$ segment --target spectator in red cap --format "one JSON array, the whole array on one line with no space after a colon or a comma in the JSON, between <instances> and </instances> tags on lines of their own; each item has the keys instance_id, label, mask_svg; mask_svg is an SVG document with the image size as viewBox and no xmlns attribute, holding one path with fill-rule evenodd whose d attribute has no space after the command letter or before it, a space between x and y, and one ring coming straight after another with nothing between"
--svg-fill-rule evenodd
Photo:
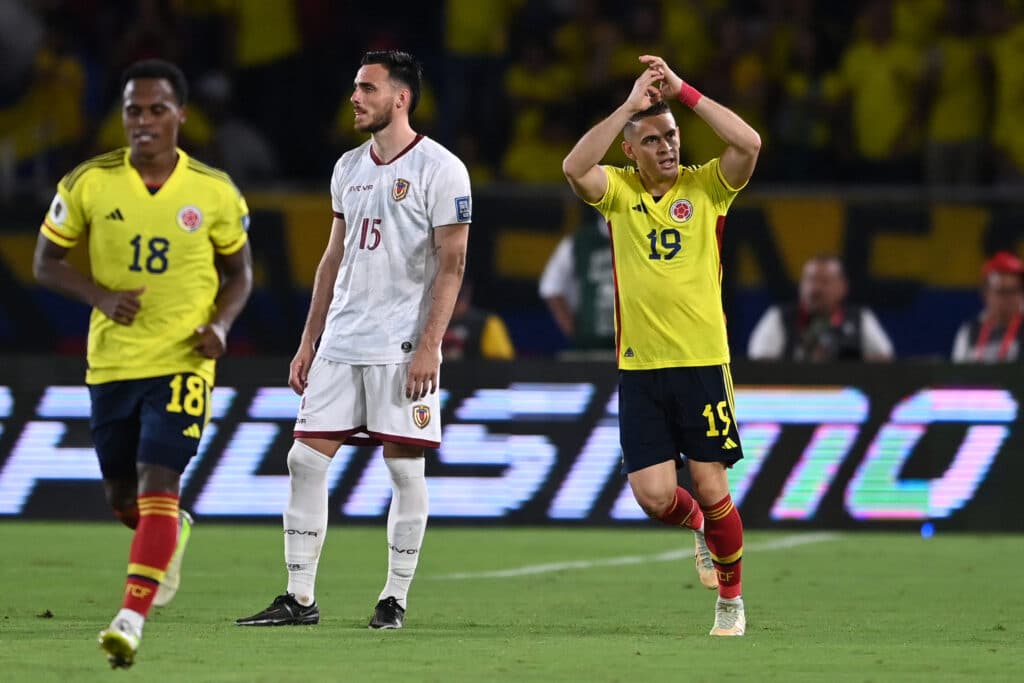
<instances>
[{"instance_id":1,"label":"spectator in red cap","mask_svg":"<svg viewBox=\"0 0 1024 683\"><path fill-rule=\"evenodd\" d=\"M964 322L959 329L955 339L952 355L953 362L976 362L987 363L1017 361L1024 338L1022 322L1024 315L1024 262L1013 253L1001 250L984 263L981 271L984 308L977 318Z\"/></svg>"}]
</instances>

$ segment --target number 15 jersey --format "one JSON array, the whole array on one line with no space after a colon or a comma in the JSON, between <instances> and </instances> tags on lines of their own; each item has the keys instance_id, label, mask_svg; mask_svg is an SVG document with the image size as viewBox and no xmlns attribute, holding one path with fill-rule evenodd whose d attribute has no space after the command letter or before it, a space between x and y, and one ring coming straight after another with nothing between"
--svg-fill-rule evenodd
<instances>
[{"instance_id":1,"label":"number 15 jersey","mask_svg":"<svg viewBox=\"0 0 1024 683\"><path fill-rule=\"evenodd\" d=\"M248 209L242 196L226 174L191 158L179 148L177 166L157 192L151 193L129 160L129 148L122 148L83 162L61 180L40 232L58 246L72 248L84 237L88 238L89 264L93 280L108 290L131 290L143 287L140 311L131 325L117 324L96 308L92 311L89 330L87 383L94 384L188 372L199 374L211 386L214 382L215 362L199 355L194 349L197 327L210 321L220 283L214 254L231 255L243 247L247 239Z\"/></svg>"},{"instance_id":2,"label":"number 15 jersey","mask_svg":"<svg viewBox=\"0 0 1024 683\"><path fill-rule=\"evenodd\" d=\"M676 183L657 202L644 187L636 168L603 167L609 183L605 194L594 206L606 217L611 235L615 284L616 341L619 369L634 370L718 365L730 363L722 301L720 248L725 216L739 188L732 188L722 175L717 158L701 166L679 167Z\"/></svg>"},{"instance_id":3,"label":"number 15 jersey","mask_svg":"<svg viewBox=\"0 0 1024 683\"><path fill-rule=\"evenodd\" d=\"M345 221L344 257L340 266L318 353L332 361L351 364L391 364L411 361L432 302L432 289L438 265L433 228L471 222L471 199L469 175L462 162L440 144L419 134L408 147L386 164L373 152L371 140L343 155L336 164L331 181L333 214Z\"/></svg>"}]
</instances>

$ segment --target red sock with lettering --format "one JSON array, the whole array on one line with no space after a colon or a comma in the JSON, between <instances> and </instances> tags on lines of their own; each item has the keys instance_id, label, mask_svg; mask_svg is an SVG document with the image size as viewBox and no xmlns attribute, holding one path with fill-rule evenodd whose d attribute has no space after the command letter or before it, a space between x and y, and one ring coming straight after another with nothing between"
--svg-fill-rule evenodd
<instances>
[{"instance_id":1,"label":"red sock with lettering","mask_svg":"<svg viewBox=\"0 0 1024 683\"><path fill-rule=\"evenodd\" d=\"M739 513L729 494L721 500L711 506L703 507L705 523L705 538L718 574L720 597L729 599L741 596L741 568L742 562L743 528Z\"/></svg>"},{"instance_id":2,"label":"red sock with lettering","mask_svg":"<svg viewBox=\"0 0 1024 683\"><path fill-rule=\"evenodd\" d=\"M160 583L163 579L176 547L178 530L179 500L177 495L163 493L159 494L141 494L138 498L139 522L135 532L130 551L123 607L143 615L147 616Z\"/></svg>"},{"instance_id":3,"label":"red sock with lettering","mask_svg":"<svg viewBox=\"0 0 1024 683\"><path fill-rule=\"evenodd\" d=\"M666 511L658 517L659 521L672 526L680 526L695 530L699 530L704 523L704 515L700 507L690 493L681 487L677 487L674 501Z\"/></svg>"}]
</instances>

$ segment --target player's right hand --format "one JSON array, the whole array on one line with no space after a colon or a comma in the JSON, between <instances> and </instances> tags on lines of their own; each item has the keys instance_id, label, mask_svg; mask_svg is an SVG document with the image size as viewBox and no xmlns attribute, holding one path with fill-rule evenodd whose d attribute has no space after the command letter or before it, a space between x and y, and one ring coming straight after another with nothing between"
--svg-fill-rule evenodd
<instances>
[{"instance_id":1,"label":"player's right hand","mask_svg":"<svg viewBox=\"0 0 1024 683\"><path fill-rule=\"evenodd\" d=\"M105 291L95 303L95 307L110 319L116 323L127 326L132 324L141 307L140 297L146 288L142 287L132 290L121 290Z\"/></svg>"},{"instance_id":2,"label":"player's right hand","mask_svg":"<svg viewBox=\"0 0 1024 683\"><path fill-rule=\"evenodd\" d=\"M310 345L301 344L290 364L289 373L289 386L299 395L303 394L307 384L308 373L316 350Z\"/></svg>"},{"instance_id":3,"label":"player's right hand","mask_svg":"<svg viewBox=\"0 0 1024 683\"><path fill-rule=\"evenodd\" d=\"M658 72L661 76L661 80L660 87L662 98L667 100L674 99L679 96L683 81L667 64L661 57L653 55L641 55L638 60L649 68Z\"/></svg>"},{"instance_id":4,"label":"player's right hand","mask_svg":"<svg viewBox=\"0 0 1024 683\"><path fill-rule=\"evenodd\" d=\"M634 112L643 111L661 100L661 92L657 82L663 78L662 72L652 68L647 68L636 80L625 104Z\"/></svg>"}]
</instances>

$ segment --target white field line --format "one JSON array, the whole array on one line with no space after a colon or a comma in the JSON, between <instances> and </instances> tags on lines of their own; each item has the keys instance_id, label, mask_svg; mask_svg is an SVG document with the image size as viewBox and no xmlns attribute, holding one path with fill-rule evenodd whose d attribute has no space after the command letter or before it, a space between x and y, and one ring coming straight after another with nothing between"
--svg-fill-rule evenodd
<instances>
[{"instance_id":1,"label":"white field line","mask_svg":"<svg viewBox=\"0 0 1024 683\"><path fill-rule=\"evenodd\" d=\"M581 570L602 567L643 564L653 562L673 561L693 557L692 547L649 555L637 555L521 566L507 569L477 572L460 572L430 577L439 580L454 580L508 578L572 570ZM770 541L749 543L744 546L744 553L777 551L812 544L835 540L840 534L826 532L794 534Z\"/></svg>"}]
</instances>

